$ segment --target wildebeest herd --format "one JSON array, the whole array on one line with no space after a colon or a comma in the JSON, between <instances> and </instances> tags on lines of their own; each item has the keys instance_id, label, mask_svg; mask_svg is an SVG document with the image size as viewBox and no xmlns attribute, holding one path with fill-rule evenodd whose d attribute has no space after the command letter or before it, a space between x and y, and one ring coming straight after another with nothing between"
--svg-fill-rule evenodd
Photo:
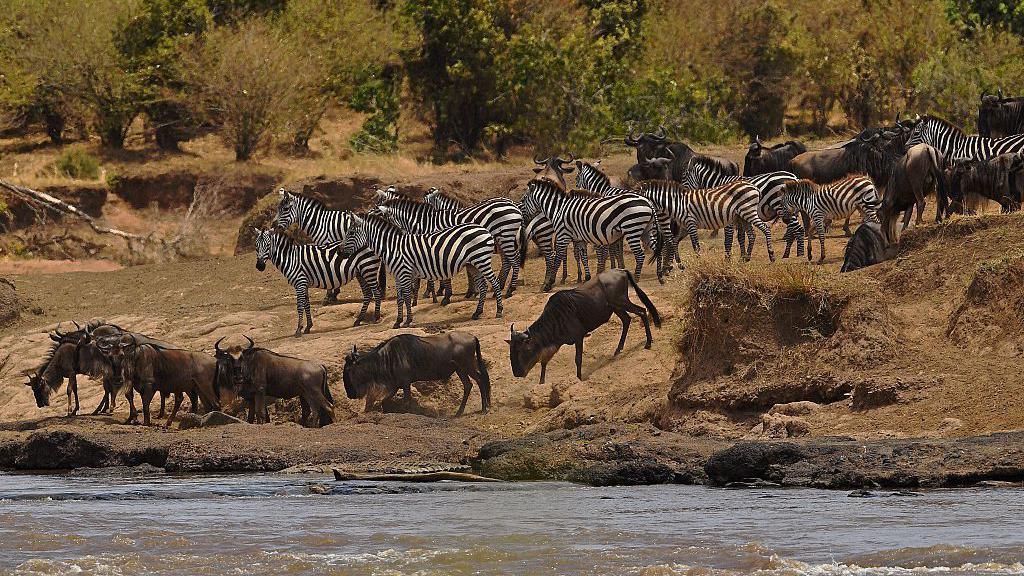
<instances>
[{"instance_id":1,"label":"wildebeest herd","mask_svg":"<svg viewBox=\"0 0 1024 576\"><path fill-rule=\"evenodd\" d=\"M577 262L577 287L552 294L539 318L522 333L510 325L509 356L513 376L525 377L538 362L543 383L548 362L562 345L575 345L577 376L582 379L583 338L616 314L623 324L615 355L623 349L633 313L643 321L648 349L652 341L650 322L660 327L660 314L639 284L646 258L652 254L658 281L679 262L678 246L684 232L699 254L698 230L723 230L727 258L736 233L742 259L750 260L758 231L764 236L770 261L775 259L770 226L780 219L786 226L784 259L795 242L798 255L813 259L810 238L819 237L819 262L825 258L824 233L833 221L842 220L849 236L842 271L851 271L891 258L897 247L896 221L901 213L905 230L915 209L920 224L927 196L935 194L937 222L955 211L966 213L982 199L994 200L1006 212L1020 209L1024 175L1024 100L983 95L977 123L982 136L972 136L941 118L925 116L865 130L845 142L814 152L794 140L768 147L757 138L748 148L743 169L730 161L701 154L682 142L670 140L663 129L624 138L637 154L620 187L594 162L556 156L535 159L535 174L519 201L499 196L469 206L435 188L419 199L401 195L394 186L376 191L374 205L362 213L329 209L316 200L282 189L273 228L256 230L256 268L272 262L295 289L298 319L295 336L311 331L309 287L326 289L331 300L348 281L357 280L364 299L355 323L378 320L389 273L394 279L397 307L394 328L411 325L421 280L426 280L426 295L447 305L452 296L451 280L465 269L469 283L465 297L478 300L473 319L481 317L488 294L494 298L497 318L503 315L503 300L513 296L530 241L537 246L546 264L543 291L552 290L560 266L565 283L570 244ZM192 412L218 410L228 398L243 398L250 422L268 422L268 399L299 399L304 425L326 425L334 420L327 367L322 364L281 355L248 342L234 353L214 343L214 355L192 351L108 323L94 322L73 331L51 333L52 345L39 367L26 374L38 406L43 407L67 379L68 416L79 412L77 375L101 381L105 395L93 414L113 413L118 395L127 397L130 423L138 422L135 392L139 393L144 424L151 424L151 403L159 392L161 420L167 397L173 397L168 426L187 396ZM413 382L459 377L465 389L457 415L462 415L475 382L484 412L491 406L491 380L479 340L469 333L454 331L434 336L397 335L368 350L353 349L345 355L342 379L348 398L363 398L376 386L389 399L401 389L408 403ZM291 228L298 228L313 240L307 245L292 240ZM597 276L591 276L587 251L592 244L597 257ZM633 272L625 270L624 249L627 245L636 262ZM849 217L859 211L862 222L854 234L849 228ZM491 262L496 251L502 264L496 273ZM644 306L629 299L630 286ZM573 187L566 180L575 171Z\"/></svg>"}]
</instances>

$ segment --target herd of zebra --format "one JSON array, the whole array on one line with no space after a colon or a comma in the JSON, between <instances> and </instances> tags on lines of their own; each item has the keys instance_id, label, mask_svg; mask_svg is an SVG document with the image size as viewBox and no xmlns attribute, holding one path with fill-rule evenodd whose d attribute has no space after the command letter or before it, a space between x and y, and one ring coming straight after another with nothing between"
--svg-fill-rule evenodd
<instances>
[{"instance_id":1,"label":"herd of zebra","mask_svg":"<svg viewBox=\"0 0 1024 576\"><path fill-rule=\"evenodd\" d=\"M916 205L919 223L926 195L937 193L940 218L951 209L950 198L963 209L963 200L947 184L949 171L1024 150L1024 134L995 139L969 135L941 118L925 116L863 131L854 138L825 149L808 152L803 144L791 141L768 148L757 139L749 146L742 177L735 162L698 153L682 142L669 140L663 131L628 136L624 143L636 149L636 164L626 173L626 187L616 187L597 162L555 156L534 159L536 176L527 183L525 194L518 200L499 196L468 206L434 187L421 199L400 195L394 186L376 190L373 205L363 213L327 209L320 201L282 189L273 228L255 229L258 270L269 260L284 274L296 291L298 316L296 337L312 328L308 287L326 288L333 299L342 285L356 279L364 295L356 326L364 320L371 300L374 304L374 322L380 319L380 305L389 272L395 280L398 307L395 327L410 325L421 279L428 281L427 293L446 304L452 296L451 279L466 268L469 287L465 297L478 299L473 319L481 316L488 292L494 296L497 317L502 317L503 301L514 293L529 241L537 246L546 263L544 291L552 290L560 265L565 282L568 246L572 244L577 263L577 281L590 280L588 246L594 245L600 273L610 258L612 267L624 267L623 250L627 245L635 260L635 276L639 279L649 253L653 253L659 282L679 259L678 246L684 232L699 254L698 230L724 230L725 255L731 257L733 236L737 231L742 259L750 259L758 230L764 237L769 259L775 261L770 225L780 219L786 225L784 258L796 242L798 256L804 255L805 239L818 235L821 262L825 256L824 234L832 221L847 219L844 228L850 236L849 217L856 213L887 242L896 242L891 230L897 214L906 211L904 227ZM311 238L313 244L297 244L284 231L295 226ZM497 275L492 268L491 257L496 250L502 263ZM807 259L812 259L811 244L806 244ZM971 190L997 200L990 192ZM573 186L565 179L575 171Z\"/></svg>"}]
</instances>

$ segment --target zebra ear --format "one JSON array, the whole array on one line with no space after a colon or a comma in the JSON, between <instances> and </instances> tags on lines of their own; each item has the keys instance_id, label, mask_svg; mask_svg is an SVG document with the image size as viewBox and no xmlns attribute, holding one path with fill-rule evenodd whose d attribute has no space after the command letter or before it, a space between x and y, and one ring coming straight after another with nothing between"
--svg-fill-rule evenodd
<instances>
[{"instance_id":1,"label":"zebra ear","mask_svg":"<svg viewBox=\"0 0 1024 576\"><path fill-rule=\"evenodd\" d=\"M278 190L278 193L282 198L286 196L288 194L287 193L284 187L280 187Z\"/></svg>"}]
</instances>

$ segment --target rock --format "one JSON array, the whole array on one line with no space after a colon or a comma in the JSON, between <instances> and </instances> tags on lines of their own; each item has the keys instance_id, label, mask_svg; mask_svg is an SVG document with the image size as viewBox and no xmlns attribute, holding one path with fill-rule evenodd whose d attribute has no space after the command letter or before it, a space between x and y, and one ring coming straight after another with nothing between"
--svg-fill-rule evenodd
<instances>
[{"instance_id":1,"label":"rock","mask_svg":"<svg viewBox=\"0 0 1024 576\"><path fill-rule=\"evenodd\" d=\"M311 494L324 495L331 493L331 487L327 485L319 484L312 484L308 486L308 489Z\"/></svg>"},{"instance_id":2,"label":"rock","mask_svg":"<svg viewBox=\"0 0 1024 576\"><path fill-rule=\"evenodd\" d=\"M805 436L810 435L810 427L805 420L801 418L782 414L773 414L769 413L762 416L762 421L760 435L769 438L785 438Z\"/></svg>"},{"instance_id":3,"label":"rock","mask_svg":"<svg viewBox=\"0 0 1024 576\"><path fill-rule=\"evenodd\" d=\"M899 379L867 379L855 383L853 388L851 408L855 410L865 410L894 404L902 401L902 393L909 386Z\"/></svg>"},{"instance_id":4,"label":"rock","mask_svg":"<svg viewBox=\"0 0 1024 576\"><path fill-rule=\"evenodd\" d=\"M868 490L860 489L862 490L855 490L849 493L847 497L856 498L871 498L877 495Z\"/></svg>"},{"instance_id":5,"label":"rock","mask_svg":"<svg viewBox=\"0 0 1024 576\"><path fill-rule=\"evenodd\" d=\"M675 481L675 472L666 464L638 459L633 461L625 462L603 462L574 471L569 477L570 481L577 482L593 486L627 486L671 483Z\"/></svg>"},{"instance_id":6,"label":"rock","mask_svg":"<svg viewBox=\"0 0 1024 576\"><path fill-rule=\"evenodd\" d=\"M730 482L743 481L750 478L759 478L779 483L784 473L780 468L802 460L806 457L804 449L797 444L782 442L740 442L732 446L714 453L705 464L705 471L711 484L723 486Z\"/></svg>"},{"instance_id":7,"label":"rock","mask_svg":"<svg viewBox=\"0 0 1024 576\"><path fill-rule=\"evenodd\" d=\"M26 442L21 446L15 459L15 467L24 470L49 470L88 467L95 468L117 464L111 461L111 452L108 447L86 438L72 431L58 429L39 431L31 434Z\"/></svg>"},{"instance_id":8,"label":"rock","mask_svg":"<svg viewBox=\"0 0 1024 576\"><path fill-rule=\"evenodd\" d=\"M939 431L943 433L947 433L962 427L963 423L960 419L951 417L943 419L939 427Z\"/></svg>"},{"instance_id":9,"label":"rock","mask_svg":"<svg viewBox=\"0 0 1024 576\"><path fill-rule=\"evenodd\" d=\"M555 408L567 401L572 397L569 391L570 386L569 382L559 381L548 384L536 384L528 389L524 394L523 399L523 403L525 408L532 410Z\"/></svg>"},{"instance_id":10,"label":"rock","mask_svg":"<svg viewBox=\"0 0 1024 576\"><path fill-rule=\"evenodd\" d=\"M788 403L776 404L769 410L769 414L781 414L787 416L802 416L810 414L821 408L821 405L815 402L807 401L797 401Z\"/></svg>"},{"instance_id":11,"label":"rock","mask_svg":"<svg viewBox=\"0 0 1024 576\"><path fill-rule=\"evenodd\" d=\"M178 430L187 430L201 427L202 423L202 419L200 415L192 413L186 413L180 417L178 425Z\"/></svg>"},{"instance_id":12,"label":"rock","mask_svg":"<svg viewBox=\"0 0 1024 576\"><path fill-rule=\"evenodd\" d=\"M896 497L916 497L923 496L923 494L907 490L901 490L894 492L890 493L889 496Z\"/></svg>"}]
</instances>

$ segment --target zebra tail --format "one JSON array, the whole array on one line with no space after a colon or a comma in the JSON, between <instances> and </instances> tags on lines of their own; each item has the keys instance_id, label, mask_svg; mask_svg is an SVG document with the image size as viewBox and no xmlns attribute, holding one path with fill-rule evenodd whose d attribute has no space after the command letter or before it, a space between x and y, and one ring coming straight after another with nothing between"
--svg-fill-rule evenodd
<instances>
[{"instance_id":1,"label":"zebra tail","mask_svg":"<svg viewBox=\"0 0 1024 576\"><path fill-rule=\"evenodd\" d=\"M519 266L523 267L527 258L528 252L528 243L527 228L528 224L524 222L520 227L517 235Z\"/></svg>"},{"instance_id":2,"label":"zebra tail","mask_svg":"<svg viewBox=\"0 0 1024 576\"><path fill-rule=\"evenodd\" d=\"M378 269L378 288L380 296L383 300L386 294L387 284L387 271L385 266L383 262L381 262Z\"/></svg>"},{"instance_id":3,"label":"zebra tail","mask_svg":"<svg viewBox=\"0 0 1024 576\"><path fill-rule=\"evenodd\" d=\"M631 271L625 270L629 282L639 298L646 308L656 327L661 328L661 318L656 308L653 303L642 289L638 285Z\"/></svg>"}]
</instances>

